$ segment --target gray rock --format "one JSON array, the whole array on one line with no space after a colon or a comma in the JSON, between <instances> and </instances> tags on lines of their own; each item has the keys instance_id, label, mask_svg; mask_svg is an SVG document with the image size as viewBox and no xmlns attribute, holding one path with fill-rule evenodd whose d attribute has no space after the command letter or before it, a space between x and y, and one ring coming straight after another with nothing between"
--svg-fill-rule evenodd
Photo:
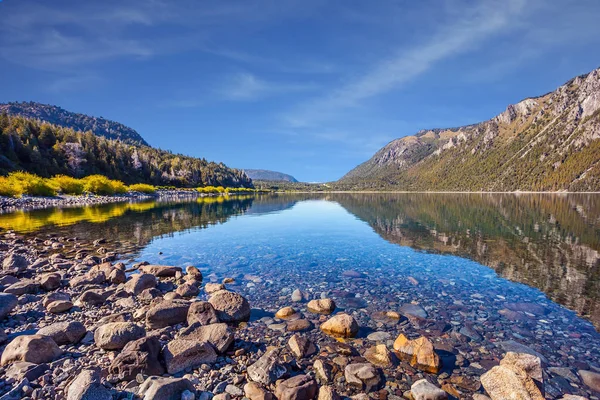
<instances>
[{"instance_id":1,"label":"gray rock","mask_svg":"<svg viewBox=\"0 0 600 400\"><path fill-rule=\"evenodd\" d=\"M49 336L59 345L72 344L78 343L86 334L86 328L81 322L75 321L66 321L64 322L58 322L40 329L37 333L40 335Z\"/></svg>"},{"instance_id":2,"label":"gray rock","mask_svg":"<svg viewBox=\"0 0 600 400\"><path fill-rule=\"evenodd\" d=\"M0 320L5 318L18 304L18 299L15 295L11 294L4 293L0 293Z\"/></svg>"},{"instance_id":3,"label":"gray rock","mask_svg":"<svg viewBox=\"0 0 600 400\"><path fill-rule=\"evenodd\" d=\"M237 293L226 290L220 290L213 293L209 299L210 303L214 308L220 321L225 322L235 322L248 321L250 317L250 306L247 300L242 296Z\"/></svg>"},{"instance_id":4,"label":"gray rock","mask_svg":"<svg viewBox=\"0 0 600 400\"><path fill-rule=\"evenodd\" d=\"M190 326L197 323L201 325L205 325L214 324L220 322L218 318L215 310L211 303L203 301L191 303L188 313L187 318L187 322Z\"/></svg>"},{"instance_id":5,"label":"gray rock","mask_svg":"<svg viewBox=\"0 0 600 400\"><path fill-rule=\"evenodd\" d=\"M113 397L110 391L101 384L100 375L99 371L95 369L90 370L83 370L67 388L67 400L112 400Z\"/></svg>"},{"instance_id":6,"label":"gray rock","mask_svg":"<svg viewBox=\"0 0 600 400\"><path fill-rule=\"evenodd\" d=\"M175 374L191 367L197 367L203 364L211 364L215 362L217 358L214 348L208 343L191 340L175 339L167 344L163 350L163 354L167 369L168 374Z\"/></svg>"},{"instance_id":7,"label":"gray rock","mask_svg":"<svg viewBox=\"0 0 600 400\"><path fill-rule=\"evenodd\" d=\"M379 371L371 363L356 363L352 364L348 364L345 368L344 375L348 384L354 386L367 393L377 388L381 381L381 377Z\"/></svg>"},{"instance_id":8,"label":"gray rock","mask_svg":"<svg viewBox=\"0 0 600 400\"><path fill-rule=\"evenodd\" d=\"M414 400L445 400L449 397L446 392L434 385L425 379L421 379L413 384L411 388L411 392Z\"/></svg>"},{"instance_id":9,"label":"gray rock","mask_svg":"<svg viewBox=\"0 0 600 400\"><path fill-rule=\"evenodd\" d=\"M275 395L278 400L305 400L314 399L317 394L318 387L316 381L308 375L297 375L280 383L276 388Z\"/></svg>"},{"instance_id":10,"label":"gray rock","mask_svg":"<svg viewBox=\"0 0 600 400\"><path fill-rule=\"evenodd\" d=\"M127 343L141 338L146 334L145 329L131 322L115 322L102 325L98 327L94 334L94 339L96 346L106 350L115 350L122 349Z\"/></svg>"},{"instance_id":11,"label":"gray rock","mask_svg":"<svg viewBox=\"0 0 600 400\"><path fill-rule=\"evenodd\" d=\"M146 323L150 329L162 328L185 322L187 318L190 303L186 301L170 300L162 300L150 308L146 314Z\"/></svg>"},{"instance_id":12,"label":"gray rock","mask_svg":"<svg viewBox=\"0 0 600 400\"><path fill-rule=\"evenodd\" d=\"M253 364L248 367L247 371L249 379L253 381L267 386L273 383L283 376L288 371L285 367L279 363L279 353L278 349L270 349L264 354Z\"/></svg>"},{"instance_id":13,"label":"gray rock","mask_svg":"<svg viewBox=\"0 0 600 400\"><path fill-rule=\"evenodd\" d=\"M209 343L220 353L224 353L234 341L234 333L228 325L224 323L216 323L218 324L204 325L206 326L198 325L192 325L181 332L179 339L192 340Z\"/></svg>"},{"instance_id":14,"label":"gray rock","mask_svg":"<svg viewBox=\"0 0 600 400\"><path fill-rule=\"evenodd\" d=\"M188 379L180 378L171 378L151 376L153 377L148 377L140 387L138 393L143 400L177 400L181 399L184 392L188 391L194 393L195 389L192 383Z\"/></svg>"}]
</instances>

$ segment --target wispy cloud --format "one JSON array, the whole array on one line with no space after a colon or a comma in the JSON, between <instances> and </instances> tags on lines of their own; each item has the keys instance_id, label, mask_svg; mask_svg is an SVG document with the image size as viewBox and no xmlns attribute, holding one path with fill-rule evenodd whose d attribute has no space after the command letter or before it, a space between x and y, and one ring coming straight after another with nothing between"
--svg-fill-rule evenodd
<instances>
[{"instance_id":1,"label":"wispy cloud","mask_svg":"<svg viewBox=\"0 0 600 400\"><path fill-rule=\"evenodd\" d=\"M224 85L218 89L219 94L226 99L236 101L250 101L273 96L310 91L315 89L317 85L310 83L300 83L280 82L263 80L253 74L246 72L238 73L228 78Z\"/></svg>"}]
</instances>

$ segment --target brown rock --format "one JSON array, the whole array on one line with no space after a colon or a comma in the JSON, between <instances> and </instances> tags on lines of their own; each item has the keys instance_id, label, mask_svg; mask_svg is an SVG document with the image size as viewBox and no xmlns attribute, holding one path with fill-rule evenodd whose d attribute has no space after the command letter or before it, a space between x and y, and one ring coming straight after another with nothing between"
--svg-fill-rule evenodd
<instances>
[{"instance_id":1,"label":"brown rock","mask_svg":"<svg viewBox=\"0 0 600 400\"><path fill-rule=\"evenodd\" d=\"M143 328L131 322L115 322L102 325L97 328L94 337L96 346L106 350L115 350L122 349L127 343L144 337L146 333Z\"/></svg>"},{"instance_id":2,"label":"brown rock","mask_svg":"<svg viewBox=\"0 0 600 400\"><path fill-rule=\"evenodd\" d=\"M314 399L317 394L318 387L315 381L307 375L298 375L280 383L275 390L275 395L278 400L307 400Z\"/></svg>"},{"instance_id":3,"label":"brown rock","mask_svg":"<svg viewBox=\"0 0 600 400\"><path fill-rule=\"evenodd\" d=\"M409 363L413 366L426 372L434 373L438 373L441 367L441 363L439 357L434 350L433 344L430 340L423 336L414 340L409 340L405 335L400 334L394 343L394 349L399 358Z\"/></svg>"},{"instance_id":4,"label":"brown rock","mask_svg":"<svg viewBox=\"0 0 600 400\"><path fill-rule=\"evenodd\" d=\"M600 373L595 372L587 370L579 370L578 372L584 383L587 386L591 389L597 392L600 392Z\"/></svg>"},{"instance_id":5,"label":"brown rock","mask_svg":"<svg viewBox=\"0 0 600 400\"><path fill-rule=\"evenodd\" d=\"M55 290L59 288L61 284L61 274L53 272L51 273L42 274L40 278L40 285L44 290L48 291Z\"/></svg>"},{"instance_id":6,"label":"brown rock","mask_svg":"<svg viewBox=\"0 0 600 400\"><path fill-rule=\"evenodd\" d=\"M207 294L211 294L222 290L225 290L225 285L217 283L207 283L204 289Z\"/></svg>"},{"instance_id":7,"label":"brown rock","mask_svg":"<svg viewBox=\"0 0 600 400\"><path fill-rule=\"evenodd\" d=\"M187 318L190 303L186 301L170 300L161 300L147 311L146 316L146 323L149 328L156 329L174 325L185 322Z\"/></svg>"},{"instance_id":8,"label":"brown rock","mask_svg":"<svg viewBox=\"0 0 600 400\"><path fill-rule=\"evenodd\" d=\"M217 358L215 351L210 344L193 340L175 339L167 344L163 350L163 354L167 369L168 374L175 374L191 367L197 367L203 364L211 364L215 362Z\"/></svg>"},{"instance_id":9,"label":"brown rock","mask_svg":"<svg viewBox=\"0 0 600 400\"><path fill-rule=\"evenodd\" d=\"M42 335L50 337L59 345L72 344L78 343L86 334L86 328L80 321L66 321L64 322L58 322L40 329L37 333L38 335Z\"/></svg>"},{"instance_id":10,"label":"brown rock","mask_svg":"<svg viewBox=\"0 0 600 400\"><path fill-rule=\"evenodd\" d=\"M200 291L198 287L195 284L191 283L185 283L179 286L178 286L175 292L181 296L184 297L195 297L199 295Z\"/></svg>"},{"instance_id":11,"label":"brown rock","mask_svg":"<svg viewBox=\"0 0 600 400\"><path fill-rule=\"evenodd\" d=\"M533 380L527 375L526 371L516 365L508 364L496 366L481 376L481 383L492 400L503 400L507 399L522 400L543 400L544 398Z\"/></svg>"},{"instance_id":12,"label":"brown rock","mask_svg":"<svg viewBox=\"0 0 600 400\"><path fill-rule=\"evenodd\" d=\"M220 321L225 322L235 322L248 321L250 317L250 306L247 300L242 296L237 293L226 290L221 290L212 294L209 300L215 310Z\"/></svg>"},{"instance_id":13,"label":"brown rock","mask_svg":"<svg viewBox=\"0 0 600 400\"><path fill-rule=\"evenodd\" d=\"M313 328L313 324L308 320L304 319L296 319L298 320L289 321L287 322L286 327L289 332L298 332L305 331L309 330Z\"/></svg>"},{"instance_id":14,"label":"brown rock","mask_svg":"<svg viewBox=\"0 0 600 400\"><path fill-rule=\"evenodd\" d=\"M186 391L195 392L195 389L193 385L188 379L182 378L159 377L151 376L146 379L139 389L138 393L141 398L143 395L143 400L178 400L182 398L182 394Z\"/></svg>"},{"instance_id":15,"label":"brown rock","mask_svg":"<svg viewBox=\"0 0 600 400\"><path fill-rule=\"evenodd\" d=\"M358 332L359 328L358 324L355 319L351 315L341 313L336 315L321 325L320 329L325 333L331 336L338 337L354 337Z\"/></svg>"},{"instance_id":16,"label":"brown rock","mask_svg":"<svg viewBox=\"0 0 600 400\"><path fill-rule=\"evenodd\" d=\"M390 352L385 344L379 344L369 348L365 351L364 356L368 361L375 365L383 367L391 367L393 364L393 357L391 352Z\"/></svg>"},{"instance_id":17,"label":"brown rock","mask_svg":"<svg viewBox=\"0 0 600 400\"><path fill-rule=\"evenodd\" d=\"M155 287L157 283L156 277L151 274L145 274L135 274L131 276L129 280L125 284L124 289L128 292L136 295L140 294L143 290Z\"/></svg>"},{"instance_id":18,"label":"brown rock","mask_svg":"<svg viewBox=\"0 0 600 400\"><path fill-rule=\"evenodd\" d=\"M247 382L244 387L244 393L246 397L250 400L275 400L274 395L263 388L263 387L258 384L254 382Z\"/></svg>"},{"instance_id":19,"label":"brown rock","mask_svg":"<svg viewBox=\"0 0 600 400\"><path fill-rule=\"evenodd\" d=\"M224 353L234 341L234 334L230 327L224 323L216 323L218 324L203 325L192 325L181 332L179 339L192 340L209 343L220 353Z\"/></svg>"},{"instance_id":20,"label":"brown rock","mask_svg":"<svg viewBox=\"0 0 600 400\"><path fill-rule=\"evenodd\" d=\"M335 310L336 306L334 301L327 298L325 299L312 300L307 304L307 308L309 312L326 315L330 314Z\"/></svg>"},{"instance_id":21,"label":"brown rock","mask_svg":"<svg viewBox=\"0 0 600 400\"><path fill-rule=\"evenodd\" d=\"M174 266L152 265L144 265L137 269L142 273L149 274L153 275L157 277L174 277L178 272L182 272L182 268Z\"/></svg>"},{"instance_id":22,"label":"brown rock","mask_svg":"<svg viewBox=\"0 0 600 400\"><path fill-rule=\"evenodd\" d=\"M21 335L12 340L3 351L0 364L4 366L16 361L24 361L39 364L51 362L63 353L51 337L40 335Z\"/></svg>"},{"instance_id":23,"label":"brown rock","mask_svg":"<svg viewBox=\"0 0 600 400\"><path fill-rule=\"evenodd\" d=\"M68 311L74 306L72 302L70 301L63 300L60 300L52 302L51 303L47 305L46 310L51 313L60 313Z\"/></svg>"},{"instance_id":24,"label":"brown rock","mask_svg":"<svg viewBox=\"0 0 600 400\"><path fill-rule=\"evenodd\" d=\"M216 312L213 306L208 302L202 301L191 303L187 316L187 322L190 326L197 323L201 325L207 325L214 324L219 322Z\"/></svg>"},{"instance_id":25,"label":"brown rock","mask_svg":"<svg viewBox=\"0 0 600 400\"><path fill-rule=\"evenodd\" d=\"M284 320L292 318L297 315L297 312L293 308L288 306L283 308L279 310L275 313L275 317Z\"/></svg>"},{"instance_id":26,"label":"brown rock","mask_svg":"<svg viewBox=\"0 0 600 400\"><path fill-rule=\"evenodd\" d=\"M288 345L293 354L298 358L304 358L312 355L316 353L318 348L314 345L311 341L305 337L301 336L295 333L288 341Z\"/></svg>"},{"instance_id":27,"label":"brown rock","mask_svg":"<svg viewBox=\"0 0 600 400\"><path fill-rule=\"evenodd\" d=\"M379 371L374 366L369 363L356 363L352 364L348 364L345 368L344 375L347 383L360 389L368 393L372 390L377 388L381 381L381 377Z\"/></svg>"},{"instance_id":28,"label":"brown rock","mask_svg":"<svg viewBox=\"0 0 600 400\"><path fill-rule=\"evenodd\" d=\"M121 380L129 381L135 378L137 374L150 375L162 375L165 371L159 360L161 346L157 337L153 336L147 336L128 343L112 362L109 368L109 372Z\"/></svg>"},{"instance_id":29,"label":"brown rock","mask_svg":"<svg viewBox=\"0 0 600 400\"><path fill-rule=\"evenodd\" d=\"M318 400L340 400L340 396L336 393L333 387L329 386L323 386L319 387Z\"/></svg>"}]
</instances>

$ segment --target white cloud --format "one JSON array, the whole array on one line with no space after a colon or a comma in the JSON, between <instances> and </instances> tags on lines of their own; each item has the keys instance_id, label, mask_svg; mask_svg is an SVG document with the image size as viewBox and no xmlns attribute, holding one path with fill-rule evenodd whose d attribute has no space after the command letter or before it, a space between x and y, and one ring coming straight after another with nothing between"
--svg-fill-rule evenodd
<instances>
[{"instance_id":1,"label":"white cloud","mask_svg":"<svg viewBox=\"0 0 600 400\"><path fill-rule=\"evenodd\" d=\"M245 72L232 75L218 91L221 96L226 99L236 101L250 101L272 96L310 91L315 89L316 85L309 83L299 83L279 82L263 80L248 72Z\"/></svg>"}]
</instances>

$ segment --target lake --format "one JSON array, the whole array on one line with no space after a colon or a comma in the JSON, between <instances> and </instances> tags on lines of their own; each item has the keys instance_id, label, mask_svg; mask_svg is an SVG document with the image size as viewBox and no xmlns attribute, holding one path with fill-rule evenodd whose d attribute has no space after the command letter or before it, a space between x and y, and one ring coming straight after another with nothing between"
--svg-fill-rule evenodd
<instances>
[{"instance_id":1,"label":"lake","mask_svg":"<svg viewBox=\"0 0 600 400\"><path fill-rule=\"evenodd\" d=\"M435 347L458 361L460 371L474 377L497 363L500 352L522 346L543 356L556 373L549 375L545 390L551 396L569 392L586 394L579 383L559 372L558 368L584 369L600 366L600 232L600 195L582 194L291 194L209 198L188 202L159 202L125 203L74 209L49 209L0 215L0 229L43 237L48 235L96 239L104 238L118 243L122 260L129 266L137 262L183 266L194 265L201 269L207 281L219 282L228 277L236 280L228 286L247 297L253 308L253 320L268 321L274 311L291 304L290 295L297 288L308 298L331 297L341 310L356 314L363 338L374 332L390 332L394 338L399 330L412 329L438 339ZM416 306L407 323L391 322L376 312L401 309L409 304Z\"/></svg>"}]
</instances>

